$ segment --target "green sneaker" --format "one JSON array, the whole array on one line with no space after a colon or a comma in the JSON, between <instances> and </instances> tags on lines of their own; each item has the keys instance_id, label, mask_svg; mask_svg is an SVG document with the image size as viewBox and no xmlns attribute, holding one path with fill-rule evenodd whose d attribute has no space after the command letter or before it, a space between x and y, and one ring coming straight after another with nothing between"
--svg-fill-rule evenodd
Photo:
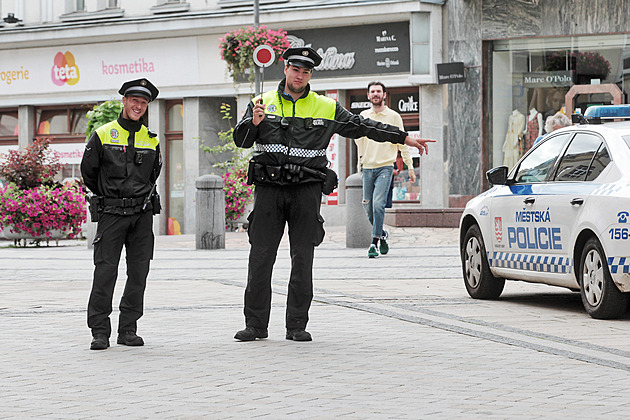
<instances>
[{"instance_id":1,"label":"green sneaker","mask_svg":"<svg viewBox=\"0 0 630 420\"><path fill-rule=\"evenodd\" d=\"M389 246L386 240L381 238L379 242L379 248L380 252L382 255L386 255L387 254L389 250Z\"/></svg>"},{"instance_id":2,"label":"green sneaker","mask_svg":"<svg viewBox=\"0 0 630 420\"><path fill-rule=\"evenodd\" d=\"M373 244L371 244L368 251L368 257L370 258L374 258L378 257L379 254L377 249L375 245Z\"/></svg>"},{"instance_id":3,"label":"green sneaker","mask_svg":"<svg viewBox=\"0 0 630 420\"><path fill-rule=\"evenodd\" d=\"M387 242L387 240L389 236L388 232L386 230L382 230L382 235L380 239L379 248L380 248L380 252L383 256L387 254L389 250L389 246Z\"/></svg>"}]
</instances>

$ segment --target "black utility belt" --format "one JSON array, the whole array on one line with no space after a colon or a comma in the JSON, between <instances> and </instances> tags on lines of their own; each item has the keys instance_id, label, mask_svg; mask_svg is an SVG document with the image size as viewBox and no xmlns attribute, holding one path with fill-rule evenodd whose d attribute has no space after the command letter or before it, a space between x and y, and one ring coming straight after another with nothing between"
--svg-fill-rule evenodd
<instances>
[{"instance_id":1,"label":"black utility belt","mask_svg":"<svg viewBox=\"0 0 630 420\"><path fill-rule=\"evenodd\" d=\"M323 189L323 193L327 195L331 193L337 186L338 181L336 173L328 168L323 171L295 164L273 165L265 165L250 160L248 170L247 182L250 186L252 184L275 185L287 185L308 182L318 181L324 183Z\"/></svg>"},{"instance_id":2,"label":"black utility belt","mask_svg":"<svg viewBox=\"0 0 630 420\"><path fill-rule=\"evenodd\" d=\"M261 164L250 160L248 170L248 176L247 181L250 185L254 183L276 184L285 184L298 183L306 181L315 180L324 181L326 177L325 173L321 171L296 164L272 165Z\"/></svg>"},{"instance_id":3,"label":"black utility belt","mask_svg":"<svg viewBox=\"0 0 630 420\"><path fill-rule=\"evenodd\" d=\"M134 207L142 205L146 199L144 197L140 198L113 198L103 197L102 200L103 206L108 207L120 207L124 208L129 207Z\"/></svg>"}]
</instances>

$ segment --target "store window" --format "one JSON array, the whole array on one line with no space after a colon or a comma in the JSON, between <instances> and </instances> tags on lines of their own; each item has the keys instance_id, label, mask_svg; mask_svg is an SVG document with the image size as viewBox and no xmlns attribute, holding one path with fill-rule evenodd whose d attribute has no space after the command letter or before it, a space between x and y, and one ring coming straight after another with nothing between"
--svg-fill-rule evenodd
<instances>
[{"instance_id":1,"label":"store window","mask_svg":"<svg viewBox=\"0 0 630 420\"><path fill-rule=\"evenodd\" d=\"M85 146L87 125L87 111L91 110L94 104L87 104L83 105L74 105L62 107L40 107L35 110L35 138L48 138L52 142L50 147L64 166L57 176L57 181L64 182L80 179L80 164Z\"/></svg>"},{"instance_id":2,"label":"store window","mask_svg":"<svg viewBox=\"0 0 630 420\"><path fill-rule=\"evenodd\" d=\"M52 142L83 142L85 139L85 135L87 127L87 113L92 107L92 105L79 105L74 107L50 108L38 108L36 111L36 128L35 132L37 137L47 137L51 138Z\"/></svg>"},{"instance_id":3,"label":"store window","mask_svg":"<svg viewBox=\"0 0 630 420\"><path fill-rule=\"evenodd\" d=\"M4 155L10 150L14 150L18 148L18 109L0 109L0 160L2 160ZM4 187L4 180L0 178L0 188Z\"/></svg>"},{"instance_id":4,"label":"store window","mask_svg":"<svg viewBox=\"0 0 630 420\"><path fill-rule=\"evenodd\" d=\"M624 103L628 103L628 89L630 85L630 41L625 33L616 35L538 38L493 41L490 73L491 72L491 101L489 121L489 167L504 165L512 167L521 156L530 149L537 138L545 134L545 123L547 118L557 113L570 114L571 110L580 109L583 113L588 106L612 104L614 100L620 100Z\"/></svg>"},{"instance_id":5,"label":"store window","mask_svg":"<svg viewBox=\"0 0 630 420\"><path fill-rule=\"evenodd\" d=\"M170 235L177 235L184 232L184 193L185 189L184 168L183 127L183 108L182 101L169 101L167 104L166 138L165 159L166 163L165 167L166 173L166 211L168 223L167 232Z\"/></svg>"},{"instance_id":6,"label":"store window","mask_svg":"<svg viewBox=\"0 0 630 420\"><path fill-rule=\"evenodd\" d=\"M17 109L13 110L0 110L0 143L11 143L15 142L17 145L18 133L18 113Z\"/></svg>"}]
</instances>

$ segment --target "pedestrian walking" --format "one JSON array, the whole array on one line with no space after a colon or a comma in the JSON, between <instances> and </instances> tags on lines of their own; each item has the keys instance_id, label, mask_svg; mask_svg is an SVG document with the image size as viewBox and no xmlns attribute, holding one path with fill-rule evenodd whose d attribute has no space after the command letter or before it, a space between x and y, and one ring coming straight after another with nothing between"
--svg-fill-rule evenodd
<instances>
[{"instance_id":1,"label":"pedestrian walking","mask_svg":"<svg viewBox=\"0 0 630 420\"><path fill-rule=\"evenodd\" d=\"M145 341L137 335L137 321L143 314L143 303L147 276L154 249L153 220L152 215L160 212L159 198L155 192L156 183L162 164L158 137L147 128L143 119L149 103L158 96L159 90L147 79L138 79L124 83L119 91L122 96L123 110L117 119L98 128L89 138L81 164L82 179L93 195L90 200L90 210L93 221L98 221L94 244L94 275L87 311L87 322L93 337L90 347L94 351L108 348L111 331L110 315L112 311L112 301L123 244L126 250L127 278L120 306L117 343L129 346L143 346Z\"/></svg>"},{"instance_id":2,"label":"pedestrian walking","mask_svg":"<svg viewBox=\"0 0 630 420\"><path fill-rule=\"evenodd\" d=\"M417 181L409 148L406 144L374 141L367 137L362 137L355 140L358 150L358 163L361 169L363 193L363 206L369 221L372 226L372 241L368 250L368 258L378 257L379 253L384 256L389 252L388 237L388 232L383 229L384 217L393 176L394 165L399 152L408 168L409 179L412 183ZM373 120L392 125L404 130L402 118L397 112L389 108L385 103L387 93L385 85L381 82L375 81L368 84L367 96L371 104L371 108L362 111L360 115Z\"/></svg>"},{"instance_id":3,"label":"pedestrian walking","mask_svg":"<svg viewBox=\"0 0 630 420\"><path fill-rule=\"evenodd\" d=\"M285 61L284 78L275 90L266 92L251 101L242 119L235 128L234 139L237 146L247 148L254 146L254 155L249 165L248 180L256 185L254 207L249 217L248 235L251 246L249 255L248 276L244 299L245 329L237 332L234 338L241 341L252 341L258 338L267 338L272 296L271 278L279 244L287 223L292 264L289 282L285 323L287 339L297 341L312 341L311 334L306 331L309 310L313 296L312 267L315 247L321 243L324 237L323 219L320 214L321 195L330 193L336 185L337 175L328 168L326 150L334 132L351 139L367 136L377 141L404 143L419 148L421 152L428 151L427 143L435 140L412 138L396 127L373 121L351 113L334 100L311 91L309 83L314 68L320 64L322 57L310 47L288 48L282 55Z\"/></svg>"}]
</instances>

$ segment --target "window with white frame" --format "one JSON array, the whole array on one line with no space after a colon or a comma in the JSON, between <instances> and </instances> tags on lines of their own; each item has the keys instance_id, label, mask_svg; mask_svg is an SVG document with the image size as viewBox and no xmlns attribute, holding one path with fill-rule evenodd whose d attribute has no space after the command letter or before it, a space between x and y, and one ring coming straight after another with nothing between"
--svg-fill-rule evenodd
<instances>
[{"instance_id":1,"label":"window with white frame","mask_svg":"<svg viewBox=\"0 0 630 420\"><path fill-rule=\"evenodd\" d=\"M222 8L234 7L249 6L253 5L254 1L252 0L217 0L217 4ZM280 3L285 3L290 0L259 0L259 5L264 5Z\"/></svg>"},{"instance_id":2,"label":"window with white frame","mask_svg":"<svg viewBox=\"0 0 630 420\"><path fill-rule=\"evenodd\" d=\"M41 22L43 23L52 22L54 21L53 4L53 0L40 0L40 14Z\"/></svg>"},{"instance_id":3,"label":"window with white frame","mask_svg":"<svg viewBox=\"0 0 630 420\"><path fill-rule=\"evenodd\" d=\"M119 0L97 0L97 8L98 10L109 9L115 9L119 7L118 2L119 4Z\"/></svg>"},{"instance_id":4,"label":"window with white frame","mask_svg":"<svg viewBox=\"0 0 630 420\"><path fill-rule=\"evenodd\" d=\"M66 12L67 13L84 12L85 10L85 0L65 0Z\"/></svg>"},{"instance_id":5,"label":"window with white frame","mask_svg":"<svg viewBox=\"0 0 630 420\"><path fill-rule=\"evenodd\" d=\"M186 12L190 10L190 5L187 1L181 0L157 0L157 4L150 9L155 14L164 14L171 13Z\"/></svg>"}]
</instances>

